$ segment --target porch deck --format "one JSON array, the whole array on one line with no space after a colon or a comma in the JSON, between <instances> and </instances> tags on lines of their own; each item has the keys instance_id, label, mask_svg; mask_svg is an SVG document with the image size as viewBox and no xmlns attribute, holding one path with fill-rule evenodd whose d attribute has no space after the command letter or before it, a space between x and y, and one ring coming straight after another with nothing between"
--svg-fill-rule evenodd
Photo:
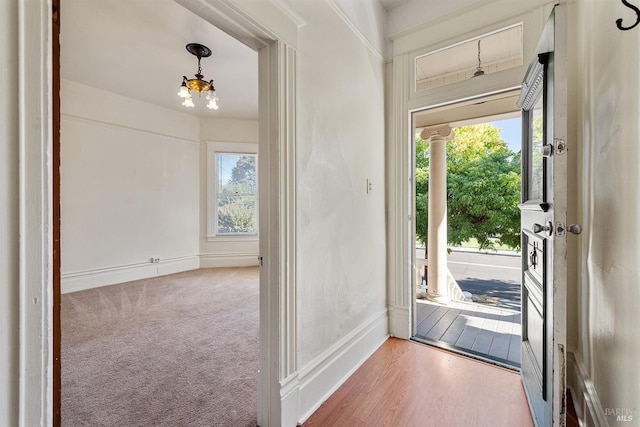
<instances>
[{"instance_id":1,"label":"porch deck","mask_svg":"<svg viewBox=\"0 0 640 427\"><path fill-rule=\"evenodd\" d=\"M448 306L425 300L417 300L417 332L413 339L464 353L510 367L520 368L521 324L521 312L474 303L452 301Z\"/></svg>"}]
</instances>

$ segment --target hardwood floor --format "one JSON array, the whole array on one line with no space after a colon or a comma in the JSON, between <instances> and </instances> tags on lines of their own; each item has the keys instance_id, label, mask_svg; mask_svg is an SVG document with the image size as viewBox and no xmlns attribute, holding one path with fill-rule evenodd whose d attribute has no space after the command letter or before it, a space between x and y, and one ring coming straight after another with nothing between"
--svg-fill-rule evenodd
<instances>
[{"instance_id":1,"label":"hardwood floor","mask_svg":"<svg viewBox=\"0 0 640 427\"><path fill-rule=\"evenodd\" d=\"M435 344L444 343L447 348L490 359L509 367L520 368L521 331L521 313L513 310L488 306L482 304L453 301L446 306L425 300L417 300L417 328L416 339Z\"/></svg>"},{"instance_id":2,"label":"hardwood floor","mask_svg":"<svg viewBox=\"0 0 640 427\"><path fill-rule=\"evenodd\" d=\"M527 427L533 424L519 374L513 371L419 343L394 338L390 338L304 423L303 427L382 426L432 426L437 427L480 426L495 427L508 426Z\"/></svg>"}]
</instances>

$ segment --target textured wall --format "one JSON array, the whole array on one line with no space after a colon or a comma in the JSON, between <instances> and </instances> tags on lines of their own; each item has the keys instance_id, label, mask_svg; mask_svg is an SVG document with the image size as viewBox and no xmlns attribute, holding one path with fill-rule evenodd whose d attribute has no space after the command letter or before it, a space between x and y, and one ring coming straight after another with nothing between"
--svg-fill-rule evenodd
<instances>
[{"instance_id":1,"label":"textured wall","mask_svg":"<svg viewBox=\"0 0 640 427\"><path fill-rule=\"evenodd\" d=\"M299 32L298 81L298 144L297 148L298 202L297 228L298 234L299 343L300 367L304 365L347 334L384 309L386 304L385 265L384 180L384 102L382 57L368 49L326 2L305 1L298 5L310 22ZM371 179L372 191L366 194L366 179Z\"/></svg>"},{"instance_id":2,"label":"textured wall","mask_svg":"<svg viewBox=\"0 0 640 427\"><path fill-rule=\"evenodd\" d=\"M627 408L635 410L633 425L640 425L640 368L637 361L640 350L637 327L640 322L638 306L640 299L640 227L638 223L640 212L639 168L640 156L639 94L640 90L640 27L627 31L617 30L615 20L622 17L626 26L635 23L635 13L620 2L607 2L600 0L583 0L576 2L576 12L572 17L577 20L576 46L577 50L577 129L582 158L579 171L581 220L585 230L582 236L580 265L578 337L579 349L606 415L608 408ZM607 416L607 421L613 425L616 417Z\"/></svg>"}]
</instances>

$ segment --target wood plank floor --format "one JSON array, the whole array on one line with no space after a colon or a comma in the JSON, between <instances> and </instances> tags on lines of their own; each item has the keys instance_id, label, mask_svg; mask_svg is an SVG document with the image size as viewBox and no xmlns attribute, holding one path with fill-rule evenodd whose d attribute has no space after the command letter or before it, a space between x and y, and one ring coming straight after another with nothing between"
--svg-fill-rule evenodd
<instances>
[{"instance_id":1,"label":"wood plank floor","mask_svg":"<svg viewBox=\"0 0 640 427\"><path fill-rule=\"evenodd\" d=\"M425 300L417 300L417 332L415 338L428 343L441 344L448 348L493 360L507 366L520 368L521 328L521 316L520 312L480 304L455 301L446 306Z\"/></svg>"},{"instance_id":2,"label":"wood plank floor","mask_svg":"<svg viewBox=\"0 0 640 427\"><path fill-rule=\"evenodd\" d=\"M303 427L382 426L457 427L461 426L488 427L514 426L523 427L534 426L519 374L513 371L419 343L394 338L390 338L304 423Z\"/></svg>"}]
</instances>

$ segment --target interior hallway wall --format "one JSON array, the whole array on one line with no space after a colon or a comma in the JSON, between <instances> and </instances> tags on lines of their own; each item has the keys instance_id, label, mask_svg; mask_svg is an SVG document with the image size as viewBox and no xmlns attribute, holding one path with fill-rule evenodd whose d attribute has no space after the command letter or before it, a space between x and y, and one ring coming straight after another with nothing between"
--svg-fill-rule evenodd
<instances>
[{"instance_id":1,"label":"interior hallway wall","mask_svg":"<svg viewBox=\"0 0 640 427\"><path fill-rule=\"evenodd\" d=\"M65 292L191 269L199 267L200 144L198 118L69 81L63 81L61 92L61 234L62 288ZM150 262L153 256L161 259L156 265Z\"/></svg>"},{"instance_id":2,"label":"interior hallway wall","mask_svg":"<svg viewBox=\"0 0 640 427\"><path fill-rule=\"evenodd\" d=\"M384 117L383 58L368 48L325 2L305 1L300 5L311 23L301 28L299 35L298 92L298 120L298 268L300 343L299 353L300 365L304 366L343 338L385 311L385 292L384 155ZM371 191L367 194L367 178L371 183Z\"/></svg>"},{"instance_id":3,"label":"interior hallway wall","mask_svg":"<svg viewBox=\"0 0 640 427\"><path fill-rule=\"evenodd\" d=\"M613 425L618 421L616 410L631 411L632 421L626 425L640 425L640 367L637 362L640 351L637 328L640 323L640 272L640 225L638 221L640 214L640 147L640 126L637 118L640 113L640 26L626 32L616 28L616 20L622 17L624 26L630 26L637 20L634 11L621 3L596 0L578 0L571 18L575 20L575 45L569 48L575 52L576 108L577 141L580 159L578 175L579 213L578 221L585 227L580 237L579 280L576 297L578 305L578 329L575 333L575 351L579 372L571 374L570 383L578 397L578 403L587 414L587 425L595 425L593 419Z\"/></svg>"}]
</instances>

